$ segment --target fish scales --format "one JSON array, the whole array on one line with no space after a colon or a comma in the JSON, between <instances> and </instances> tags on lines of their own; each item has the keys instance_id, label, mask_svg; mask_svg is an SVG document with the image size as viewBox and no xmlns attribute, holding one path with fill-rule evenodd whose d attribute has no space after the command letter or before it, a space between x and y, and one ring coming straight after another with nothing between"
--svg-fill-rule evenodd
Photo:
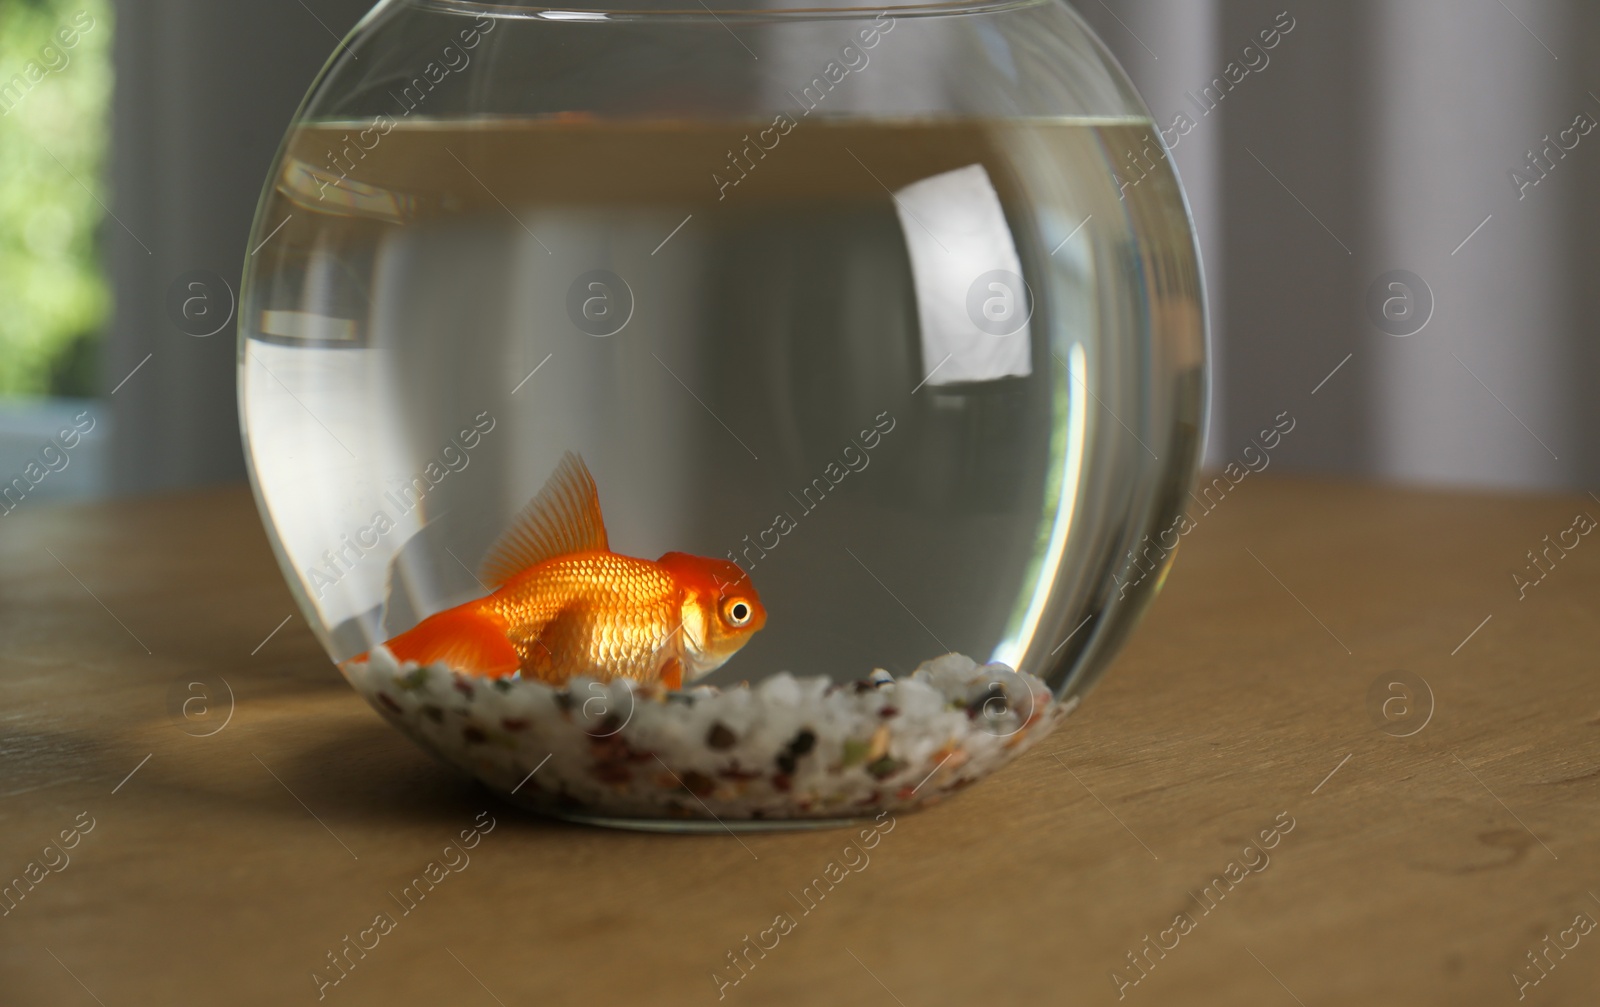
<instances>
[{"instance_id":1,"label":"fish scales","mask_svg":"<svg viewBox=\"0 0 1600 1007\"><path fill-rule=\"evenodd\" d=\"M654 563L608 552L565 558L547 563L512 582L489 600L488 608L507 621L507 635L528 669L541 678L558 681L580 674L597 672L603 677L650 678L659 662L658 653L678 629L681 593L674 579Z\"/></svg>"}]
</instances>

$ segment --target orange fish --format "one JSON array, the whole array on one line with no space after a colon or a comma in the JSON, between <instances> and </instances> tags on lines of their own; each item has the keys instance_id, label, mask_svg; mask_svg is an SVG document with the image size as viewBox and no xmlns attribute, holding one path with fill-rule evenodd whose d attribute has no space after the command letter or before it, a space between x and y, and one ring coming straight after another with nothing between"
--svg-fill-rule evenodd
<instances>
[{"instance_id":1,"label":"orange fish","mask_svg":"<svg viewBox=\"0 0 1600 1007\"><path fill-rule=\"evenodd\" d=\"M384 644L398 661L443 662L464 673L492 678L520 674L555 685L582 674L602 680L625 677L674 689L723 665L766 623L766 612L746 573L733 562L670 552L653 562L610 551L595 482L580 457L568 451L548 481L490 551L482 566L482 578L496 589L489 596L434 614Z\"/></svg>"}]
</instances>

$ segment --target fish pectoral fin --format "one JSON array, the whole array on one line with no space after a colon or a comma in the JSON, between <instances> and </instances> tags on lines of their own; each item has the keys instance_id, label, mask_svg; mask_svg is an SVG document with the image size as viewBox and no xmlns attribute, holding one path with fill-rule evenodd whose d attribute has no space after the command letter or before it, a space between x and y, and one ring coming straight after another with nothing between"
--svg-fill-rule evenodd
<instances>
[{"instance_id":1,"label":"fish pectoral fin","mask_svg":"<svg viewBox=\"0 0 1600 1007\"><path fill-rule=\"evenodd\" d=\"M580 457L571 451L565 453L542 489L535 495L491 548L483 561L480 572L484 582L499 587L529 567L560 556L586 552L609 552L609 546L595 481Z\"/></svg>"},{"instance_id":2,"label":"fish pectoral fin","mask_svg":"<svg viewBox=\"0 0 1600 1007\"><path fill-rule=\"evenodd\" d=\"M667 689L676 691L682 689L684 674L684 668L682 660L677 657L673 657L662 666L659 673L659 683Z\"/></svg>"},{"instance_id":3,"label":"fish pectoral fin","mask_svg":"<svg viewBox=\"0 0 1600 1007\"><path fill-rule=\"evenodd\" d=\"M559 686L575 675L596 673L597 669L589 664L593 641L592 616L579 606L569 604L535 629L533 641L528 646L531 656L530 676Z\"/></svg>"},{"instance_id":4,"label":"fish pectoral fin","mask_svg":"<svg viewBox=\"0 0 1600 1007\"><path fill-rule=\"evenodd\" d=\"M442 662L461 672L486 677L502 677L516 673L521 667L520 657L507 638L505 621L496 615L479 611L470 605L444 611L428 617L411 629L390 640L385 645L397 660L427 664Z\"/></svg>"}]
</instances>

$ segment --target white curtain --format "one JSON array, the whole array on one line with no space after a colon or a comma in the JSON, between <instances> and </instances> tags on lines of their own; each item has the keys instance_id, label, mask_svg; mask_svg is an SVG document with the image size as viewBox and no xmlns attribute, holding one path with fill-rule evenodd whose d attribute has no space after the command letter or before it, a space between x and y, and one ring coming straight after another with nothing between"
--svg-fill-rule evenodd
<instances>
[{"instance_id":1,"label":"white curtain","mask_svg":"<svg viewBox=\"0 0 1600 1007\"><path fill-rule=\"evenodd\" d=\"M1599 404L1592 388L1600 361L1594 276L1600 206L1600 136L1572 130L1583 115L1600 124L1600 9L1571 0L1511 0L1475 4L1428 0L1079 0L1079 8L1130 72L1164 127L1181 111L1199 120L1173 152L1194 206L1208 273L1217 368L1209 462L1226 463L1264 419L1288 409L1302 422L1280 456L1284 467L1404 482L1515 488L1583 487L1600 480ZM1373 284L1397 269L1422 277L1434 310L1426 329L1404 336L1382 332L1367 303ZM1224 74L1232 63L1250 69L1209 115L1191 98ZM1295 23L1263 57L1245 50L1282 15ZM1561 139L1564 148L1530 176L1528 154Z\"/></svg>"}]
</instances>

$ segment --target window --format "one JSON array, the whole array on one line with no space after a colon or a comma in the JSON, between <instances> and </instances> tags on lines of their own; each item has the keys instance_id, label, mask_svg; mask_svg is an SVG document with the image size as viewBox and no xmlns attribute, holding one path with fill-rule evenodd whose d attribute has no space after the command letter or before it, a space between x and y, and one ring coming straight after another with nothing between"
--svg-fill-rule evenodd
<instances>
[{"instance_id":1,"label":"window","mask_svg":"<svg viewBox=\"0 0 1600 1007\"><path fill-rule=\"evenodd\" d=\"M102 204L108 199L104 174L109 130L111 10L109 0L0 0L0 396L93 396L98 390L97 353L111 298L100 252L102 230L110 220Z\"/></svg>"}]
</instances>

